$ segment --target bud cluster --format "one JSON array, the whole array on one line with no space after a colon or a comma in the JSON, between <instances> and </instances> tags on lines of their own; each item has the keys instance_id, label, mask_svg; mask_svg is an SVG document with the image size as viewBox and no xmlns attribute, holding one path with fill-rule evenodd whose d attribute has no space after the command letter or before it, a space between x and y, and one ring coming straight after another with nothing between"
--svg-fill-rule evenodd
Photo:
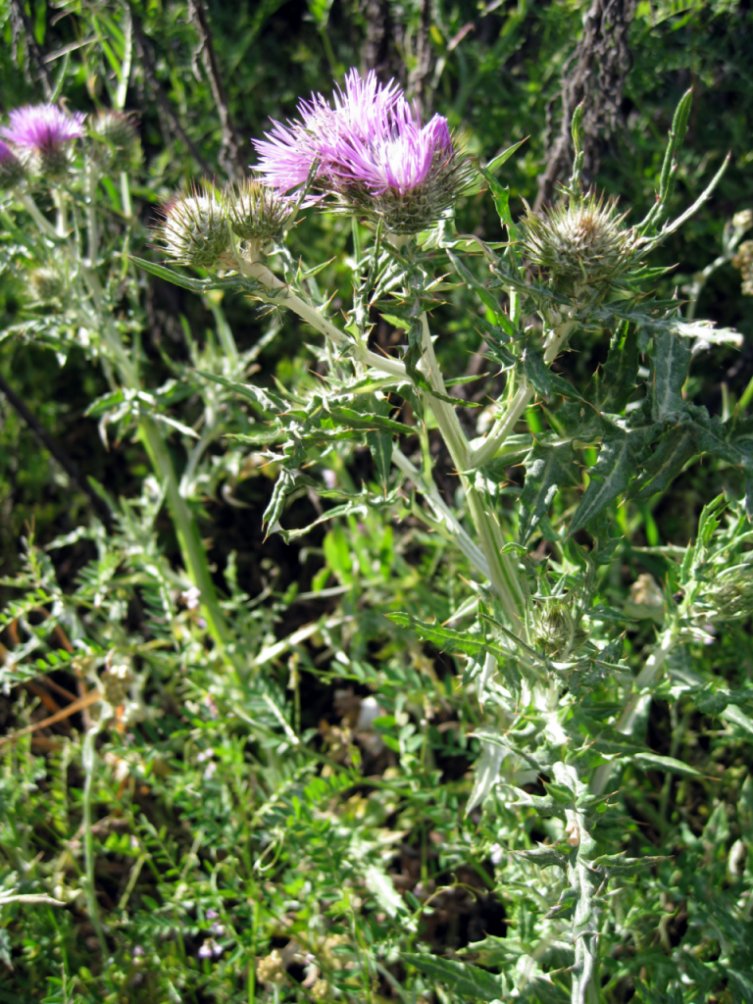
<instances>
[{"instance_id":1,"label":"bud cluster","mask_svg":"<svg viewBox=\"0 0 753 1004\"><path fill-rule=\"evenodd\" d=\"M219 191L207 184L186 195L176 197L164 206L162 212L164 220L158 231L164 251L178 264L202 269L233 268L238 254L245 261L256 261L269 245L279 240L292 214L293 203L252 177Z\"/></svg>"},{"instance_id":2,"label":"bud cluster","mask_svg":"<svg viewBox=\"0 0 753 1004\"><path fill-rule=\"evenodd\" d=\"M615 203L590 193L556 206L541 215L530 213L523 223L522 251L525 259L554 290L568 296L585 295L591 300L601 298L624 281L638 264L638 249L633 231L624 226L625 214L618 213Z\"/></svg>"}]
</instances>

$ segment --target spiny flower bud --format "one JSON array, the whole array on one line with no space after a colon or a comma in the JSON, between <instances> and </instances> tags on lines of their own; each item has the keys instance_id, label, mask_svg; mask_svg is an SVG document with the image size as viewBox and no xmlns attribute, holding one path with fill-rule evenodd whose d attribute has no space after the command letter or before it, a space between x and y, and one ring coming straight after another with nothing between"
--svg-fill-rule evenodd
<instances>
[{"instance_id":1,"label":"spiny flower bud","mask_svg":"<svg viewBox=\"0 0 753 1004\"><path fill-rule=\"evenodd\" d=\"M580 199L561 204L541 215L530 214L523 222L522 250L525 258L554 289L567 295L584 294L591 298L598 298L625 279L637 264L637 248L633 232L624 226L625 214L618 213L614 202L588 194Z\"/></svg>"},{"instance_id":2,"label":"spiny flower bud","mask_svg":"<svg viewBox=\"0 0 753 1004\"><path fill-rule=\"evenodd\" d=\"M575 635L575 624L567 601L562 599L549 598L544 605L539 608L536 619L535 630L535 637L537 645L542 649L547 656L557 659L564 659L571 649Z\"/></svg>"},{"instance_id":3,"label":"spiny flower bud","mask_svg":"<svg viewBox=\"0 0 753 1004\"><path fill-rule=\"evenodd\" d=\"M219 265L230 244L230 233L225 206L212 189L206 187L192 194L175 198L163 208L164 222L159 230L165 252L179 264L207 269Z\"/></svg>"},{"instance_id":4,"label":"spiny flower bud","mask_svg":"<svg viewBox=\"0 0 753 1004\"><path fill-rule=\"evenodd\" d=\"M104 166L125 167L137 160L140 153L135 117L131 114L113 110L102 110L88 124L89 135L93 141L92 150L93 157Z\"/></svg>"},{"instance_id":5,"label":"spiny flower bud","mask_svg":"<svg viewBox=\"0 0 753 1004\"><path fill-rule=\"evenodd\" d=\"M269 243L279 239L291 214L291 202L257 179L246 179L240 183L228 186L223 195L228 220L231 230L246 244L245 251L247 257L256 258L263 247Z\"/></svg>"}]
</instances>

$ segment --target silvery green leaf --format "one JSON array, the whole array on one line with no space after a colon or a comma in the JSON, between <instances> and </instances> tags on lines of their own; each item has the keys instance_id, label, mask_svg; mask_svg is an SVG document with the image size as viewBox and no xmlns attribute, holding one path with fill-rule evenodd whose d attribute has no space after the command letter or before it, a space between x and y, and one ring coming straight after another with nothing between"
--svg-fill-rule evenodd
<instances>
[{"instance_id":1,"label":"silvery green leaf","mask_svg":"<svg viewBox=\"0 0 753 1004\"><path fill-rule=\"evenodd\" d=\"M248 401L257 408L265 412L281 410L285 407L282 398L259 386L252 384L243 384L229 379L221 375L200 369L193 371L203 378L218 384Z\"/></svg>"},{"instance_id":2,"label":"silvery green leaf","mask_svg":"<svg viewBox=\"0 0 753 1004\"><path fill-rule=\"evenodd\" d=\"M721 712L720 717L725 720L737 726L749 735L753 737L753 720L747 715L735 704L730 704Z\"/></svg>"},{"instance_id":3,"label":"silvery green leaf","mask_svg":"<svg viewBox=\"0 0 753 1004\"><path fill-rule=\"evenodd\" d=\"M554 446L535 445L525 462L526 472L524 487L520 499L521 520L520 525L520 542L525 543L541 521L547 516L553 500L561 486L576 484L578 479L578 469L574 452L570 443L561 443Z\"/></svg>"},{"instance_id":4,"label":"silvery green leaf","mask_svg":"<svg viewBox=\"0 0 753 1004\"><path fill-rule=\"evenodd\" d=\"M435 981L444 984L454 992L456 1000L472 999L493 1002L499 998L503 990L500 977L474 965L427 954L401 953L402 960L417 969Z\"/></svg>"},{"instance_id":5,"label":"silvery green leaf","mask_svg":"<svg viewBox=\"0 0 753 1004\"><path fill-rule=\"evenodd\" d=\"M635 498L646 498L661 491L679 475L689 460L700 452L697 431L691 423L670 426L648 455L648 459L641 473L636 488Z\"/></svg>"},{"instance_id":6,"label":"silvery green leaf","mask_svg":"<svg viewBox=\"0 0 753 1004\"><path fill-rule=\"evenodd\" d=\"M379 866L372 864L366 869L364 877L366 887L375 897L380 906L391 918L407 911L407 906L396 890L390 876Z\"/></svg>"},{"instance_id":7,"label":"silvery green leaf","mask_svg":"<svg viewBox=\"0 0 753 1004\"><path fill-rule=\"evenodd\" d=\"M499 772L507 752L503 746L482 741L481 753L474 769L474 782L472 791L467 803L465 813L469 814L479 805L483 803L499 779Z\"/></svg>"},{"instance_id":8,"label":"silvery green leaf","mask_svg":"<svg viewBox=\"0 0 753 1004\"><path fill-rule=\"evenodd\" d=\"M368 432L366 436L367 443L373 459L378 477L384 493L386 494L390 476L393 445L393 438L390 434L383 432Z\"/></svg>"},{"instance_id":9,"label":"silvery green leaf","mask_svg":"<svg viewBox=\"0 0 753 1004\"><path fill-rule=\"evenodd\" d=\"M508 147L493 157L483 168L484 172L492 173L496 171L505 164L516 151L527 141L528 137L524 138Z\"/></svg>"},{"instance_id":10,"label":"silvery green leaf","mask_svg":"<svg viewBox=\"0 0 753 1004\"><path fill-rule=\"evenodd\" d=\"M661 755L648 751L642 751L632 755L633 761L649 770L660 770L691 777L703 777L702 773L695 768L673 757Z\"/></svg>"},{"instance_id":11,"label":"silvery green leaf","mask_svg":"<svg viewBox=\"0 0 753 1004\"><path fill-rule=\"evenodd\" d=\"M622 492L627 488L634 470L635 462L634 454L636 446L632 436L615 425L604 439L596 464L589 472L591 480L570 523L569 534L574 534L594 519Z\"/></svg>"},{"instance_id":12,"label":"silvery green leaf","mask_svg":"<svg viewBox=\"0 0 753 1004\"><path fill-rule=\"evenodd\" d=\"M661 421L673 417L682 411L684 407L681 391L687 377L691 356L691 346L673 330L665 329L658 332L654 338L654 348L651 402L652 416L655 421Z\"/></svg>"},{"instance_id":13,"label":"silvery green leaf","mask_svg":"<svg viewBox=\"0 0 753 1004\"><path fill-rule=\"evenodd\" d=\"M672 332L682 337L711 345L731 345L737 348L741 348L744 342L744 336L734 329L724 327L718 329L712 321L686 321L671 319L668 325Z\"/></svg>"},{"instance_id":14,"label":"silvery green leaf","mask_svg":"<svg viewBox=\"0 0 753 1004\"><path fill-rule=\"evenodd\" d=\"M594 374L595 393L593 399L601 411L617 413L623 409L635 390L639 362L638 341L635 326L623 322L611 340L605 365Z\"/></svg>"},{"instance_id":15,"label":"silvery green leaf","mask_svg":"<svg viewBox=\"0 0 753 1004\"><path fill-rule=\"evenodd\" d=\"M499 659L508 659L510 655L499 646L478 635L473 635L446 628L439 624L432 624L424 622L405 612L392 612L387 615L388 619L399 626L411 629L421 638L448 652L459 652L473 658L479 658L489 653Z\"/></svg>"}]
</instances>

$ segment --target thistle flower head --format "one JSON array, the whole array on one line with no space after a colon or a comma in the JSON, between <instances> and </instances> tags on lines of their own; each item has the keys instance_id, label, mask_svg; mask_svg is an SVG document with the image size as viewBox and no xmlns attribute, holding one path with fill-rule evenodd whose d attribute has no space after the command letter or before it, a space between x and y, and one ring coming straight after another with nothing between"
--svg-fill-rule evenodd
<instances>
[{"instance_id":1,"label":"thistle flower head","mask_svg":"<svg viewBox=\"0 0 753 1004\"><path fill-rule=\"evenodd\" d=\"M30 156L39 158L39 165L44 175L53 176L64 172L68 164L68 148L70 143L84 134L84 114L79 112L69 112L53 104L26 105L10 112L10 124L0 130L0 135L12 145Z\"/></svg>"},{"instance_id":2,"label":"thistle flower head","mask_svg":"<svg viewBox=\"0 0 753 1004\"><path fill-rule=\"evenodd\" d=\"M292 212L291 201L257 179L250 178L226 188L223 197L230 229L243 241L247 242L249 254L255 257L265 244L279 239Z\"/></svg>"},{"instance_id":3,"label":"thistle flower head","mask_svg":"<svg viewBox=\"0 0 753 1004\"><path fill-rule=\"evenodd\" d=\"M230 230L224 204L210 187L206 187L187 195L177 197L163 207L164 220L159 230L164 250L178 264L202 268L210 268L218 264L230 245Z\"/></svg>"},{"instance_id":4,"label":"thistle flower head","mask_svg":"<svg viewBox=\"0 0 753 1004\"><path fill-rule=\"evenodd\" d=\"M262 139L252 141L259 158L258 169L269 185L284 193L306 183L315 164L318 165L317 175L327 176L327 168L324 147L343 135L365 138L387 117L401 93L394 80L386 85L380 84L373 70L363 77L353 68L346 76L343 88L337 87L330 104L321 94L313 94L309 100L301 100L298 105L299 118L285 123L273 121L273 126Z\"/></svg>"},{"instance_id":5,"label":"thistle flower head","mask_svg":"<svg viewBox=\"0 0 753 1004\"><path fill-rule=\"evenodd\" d=\"M465 183L468 167L455 149L446 119L436 114L425 126L394 81L382 86L372 71L363 78L353 69L347 74L344 88L337 90L330 105L320 94L299 105L300 119L286 124L276 123L266 137L254 143L260 157L258 170L279 192L287 192L311 179L320 193L333 195L350 208L383 219L391 231L410 234L434 224L450 206Z\"/></svg>"},{"instance_id":6,"label":"thistle flower head","mask_svg":"<svg viewBox=\"0 0 753 1004\"><path fill-rule=\"evenodd\" d=\"M56 105L48 104L23 106L10 112L10 124L0 130L3 137L14 145L44 152L81 137L84 133L84 114L79 112L69 112Z\"/></svg>"},{"instance_id":7,"label":"thistle flower head","mask_svg":"<svg viewBox=\"0 0 753 1004\"><path fill-rule=\"evenodd\" d=\"M25 173L23 165L7 144L0 140L0 187L7 188L11 188L23 178Z\"/></svg>"},{"instance_id":8,"label":"thistle flower head","mask_svg":"<svg viewBox=\"0 0 753 1004\"><path fill-rule=\"evenodd\" d=\"M600 296L627 276L637 263L637 247L632 232L624 226L625 215L618 213L615 202L589 194L579 199L559 205L541 215L530 214L523 222L522 250L525 258L554 289L570 295L574 290L587 291L592 296Z\"/></svg>"}]
</instances>

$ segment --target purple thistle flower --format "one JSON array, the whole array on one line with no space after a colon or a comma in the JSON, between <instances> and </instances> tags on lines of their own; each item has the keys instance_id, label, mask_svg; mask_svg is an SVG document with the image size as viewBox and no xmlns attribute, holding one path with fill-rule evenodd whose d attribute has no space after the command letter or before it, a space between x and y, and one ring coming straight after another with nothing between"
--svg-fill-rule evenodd
<instances>
[{"instance_id":1,"label":"purple thistle flower","mask_svg":"<svg viewBox=\"0 0 753 1004\"><path fill-rule=\"evenodd\" d=\"M276 122L263 139L253 143L260 158L258 169L269 185L285 193L311 180L322 194L333 194L349 207L383 219L392 232L414 233L434 223L451 205L465 181L467 164L457 156L446 119L436 114L425 126L394 81L382 86L372 71L362 78L355 69L348 72L343 89L337 89L330 105L320 94L298 104L300 119L285 124ZM322 195L308 197L308 203L319 201Z\"/></svg>"},{"instance_id":2,"label":"purple thistle flower","mask_svg":"<svg viewBox=\"0 0 753 1004\"><path fill-rule=\"evenodd\" d=\"M380 84L373 70L363 77L353 68L346 76L344 88L337 87L331 106L321 94L315 94L308 100L301 100L298 105L300 119L282 123L273 120L273 128L260 140L253 141L259 159L258 170L264 177L267 184L283 193L304 184L308 179L314 163L318 164L317 176L327 177L332 166L328 162L328 147L341 136L364 140L382 127L394 105L402 98L402 93L394 80L386 85Z\"/></svg>"},{"instance_id":3,"label":"purple thistle flower","mask_svg":"<svg viewBox=\"0 0 753 1004\"><path fill-rule=\"evenodd\" d=\"M55 105L43 104L23 106L10 112L10 125L0 129L0 134L12 144L46 155L74 139L81 137L84 133L84 114L79 112L70 113Z\"/></svg>"},{"instance_id":4,"label":"purple thistle flower","mask_svg":"<svg viewBox=\"0 0 753 1004\"><path fill-rule=\"evenodd\" d=\"M400 196L405 196L428 182L433 171L452 160L454 153L452 141L446 119L436 114L427 125L422 127L406 102L401 101L382 129L364 138L354 134L339 136L328 153L327 163L331 163L331 173L343 186L360 185L375 195L382 195L389 191Z\"/></svg>"}]
</instances>

